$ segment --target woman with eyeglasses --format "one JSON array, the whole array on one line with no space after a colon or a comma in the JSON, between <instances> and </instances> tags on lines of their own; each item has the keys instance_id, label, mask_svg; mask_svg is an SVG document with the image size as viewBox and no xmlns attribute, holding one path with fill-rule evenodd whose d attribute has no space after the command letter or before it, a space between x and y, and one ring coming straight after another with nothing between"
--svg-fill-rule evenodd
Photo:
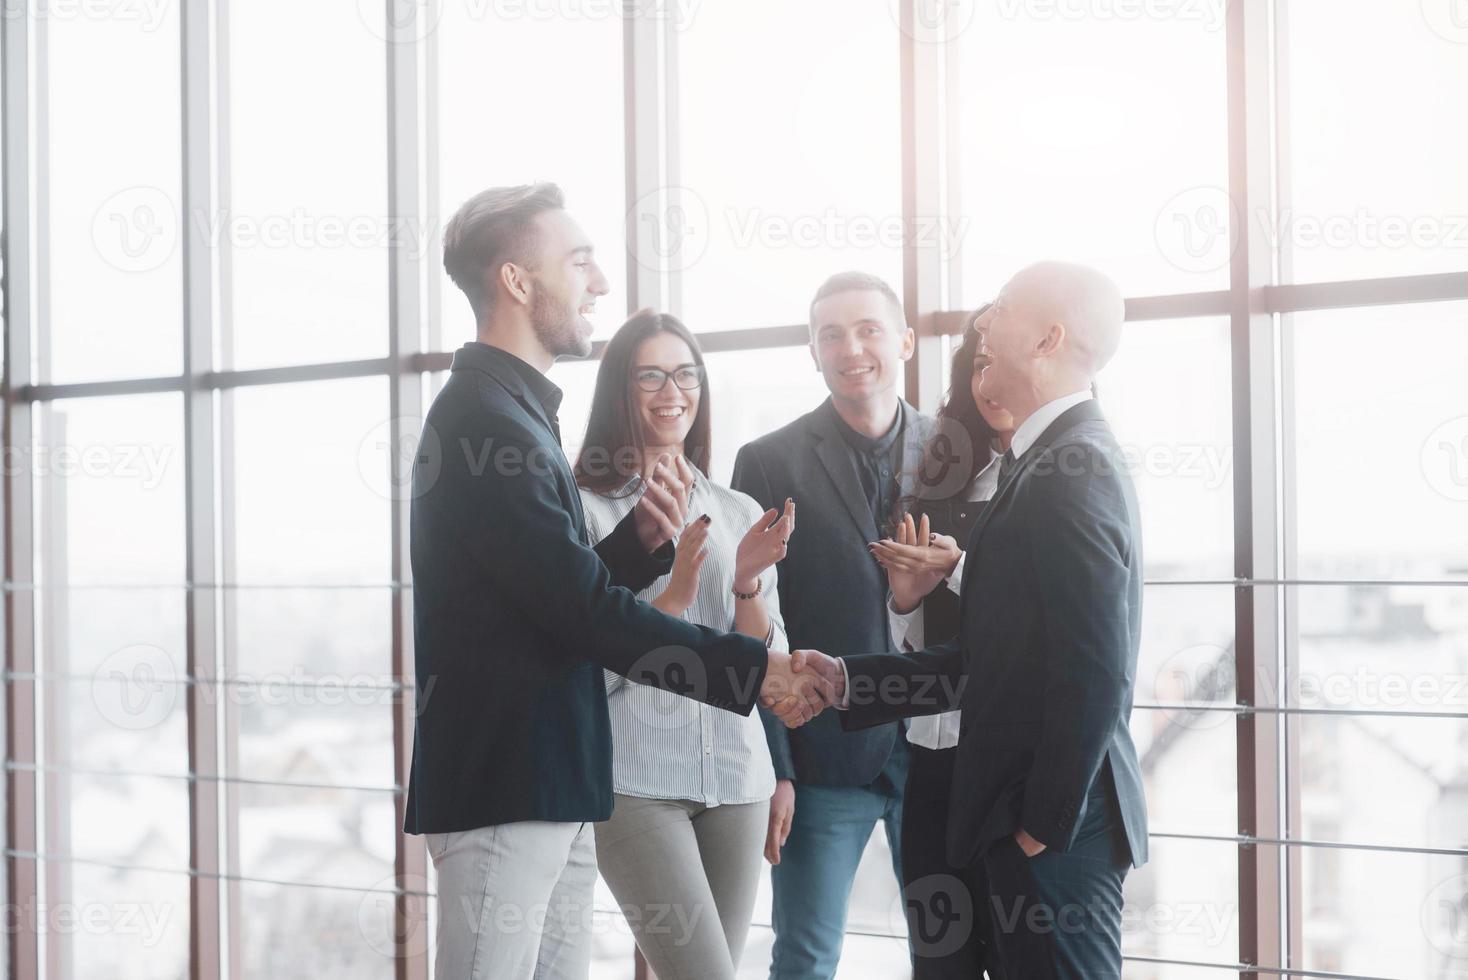
<instances>
[{"instance_id":1,"label":"woman with eyeglasses","mask_svg":"<svg viewBox=\"0 0 1468 980\"><path fill-rule=\"evenodd\" d=\"M721 710L606 672L613 745L614 812L610 820L596 826L598 864L653 971L659 976L734 979L753 912L774 775L760 718ZM690 521L678 539L672 571L638 595L663 611L701 625L744 632L782 650L787 645L778 606L775 564L784 557L794 525L794 501L786 500L783 512L763 511L752 498L709 480L710 402L703 356L692 333L675 317L646 310L634 314L607 344L598 373L587 431L575 470L593 540L610 532L637 501L642 482L662 456L671 456L692 487L689 498Z\"/></svg>"}]
</instances>

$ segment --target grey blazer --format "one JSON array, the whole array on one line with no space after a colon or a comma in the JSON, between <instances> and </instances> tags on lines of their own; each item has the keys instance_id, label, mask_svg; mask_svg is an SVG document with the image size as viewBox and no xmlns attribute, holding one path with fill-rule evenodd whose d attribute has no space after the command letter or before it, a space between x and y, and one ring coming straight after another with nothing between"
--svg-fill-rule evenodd
<instances>
[{"instance_id":1,"label":"grey blazer","mask_svg":"<svg viewBox=\"0 0 1468 980\"><path fill-rule=\"evenodd\" d=\"M815 410L741 448L736 459L731 485L766 507L781 507L788 496L797 502L797 522L785 559L778 564L779 600L791 649L810 648L832 653L895 652L887 622L887 578L866 547L880 536L829 399ZM899 735L899 724L891 723L855 732L844 732L835 712L826 712L793 733L761 707L776 778L829 786L859 786L871 783L882 770ZM926 440L936 428L934 420L901 401L904 422L900 493L911 494Z\"/></svg>"}]
</instances>

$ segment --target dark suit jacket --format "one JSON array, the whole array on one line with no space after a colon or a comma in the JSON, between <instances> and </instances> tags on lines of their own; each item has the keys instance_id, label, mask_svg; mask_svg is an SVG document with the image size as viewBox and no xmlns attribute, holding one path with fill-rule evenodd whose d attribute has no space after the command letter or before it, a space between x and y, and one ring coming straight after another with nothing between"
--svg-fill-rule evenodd
<instances>
[{"instance_id":1,"label":"dark suit jacket","mask_svg":"<svg viewBox=\"0 0 1468 980\"><path fill-rule=\"evenodd\" d=\"M755 498L764 507L782 507L787 496L797 501L797 524L785 558L778 565L779 599L791 649L848 650L892 650L886 607L888 589L885 574L867 549L880 536L847 445L836 425L829 399L821 407L741 448L736 459L731 486ZM862 786L875 780L889 758L900 727L891 723L867 731L843 733L840 722L828 711L793 733L761 707L776 777L821 785ZM933 431L933 420L902 401L904 422L901 493L909 493L921 459L921 447Z\"/></svg>"},{"instance_id":2,"label":"dark suit jacket","mask_svg":"<svg viewBox=\"0 0 1468 980\"><path fill-rule=\"evenodd\" d=\"M455 353L451 376L429 411L414 471L411 531L418 714L405 824L408 833L452 832L517 821L602 821L612 814L612 746L602 667L747 715L757 700L768 656L760 640L692 625L637 601L633 594L670 568L672 548L650 558L641 546L631 515L594 549L588 545L580 497L553 423L509 354L473 342Z\"/></svg>"},{"instance_id":3,"label":"dark suit jacket","mask_svg":"<svg viewBox=\"0 0 1468 980\"><path fill-rule=\"evenodd\" d=\"M837 714L852 729L960 706L963 712L949 819L948 859L961 868L993 842L1022 829L1061 853L1072 843L1089 787L1109 758L1134 865L1140 866L1147 857L1146 811L1138 759L1129 728L1140 639L1142 576L1140 528L1135 492L1115 439L1094 399L1071 408L1050 425L1004 480L969 537L963 583L959 640L905 656L862 655L845 658L852 686L850 711ZM957 700L943 696L943 681L960 692Z\"/></svg>"}]
</instances>

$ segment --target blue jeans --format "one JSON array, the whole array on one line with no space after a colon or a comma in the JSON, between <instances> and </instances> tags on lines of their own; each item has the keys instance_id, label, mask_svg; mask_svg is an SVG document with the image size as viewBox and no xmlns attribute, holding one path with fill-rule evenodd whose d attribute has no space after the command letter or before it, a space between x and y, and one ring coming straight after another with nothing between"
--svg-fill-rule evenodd
<instances>
[{"instance_id":1,"label":"blue jeans","mask_svg":"<svg viewBox=\"0 0 1468 980\"><path fill-rule=\"evenodd\" d=\"M860 859L876 823L882 821L892 856L894 874L901 883L900 856L902 798L865 787L830 787L797 783L792 827L779 863L772 868L774 946L769 980L829 980L834 976L840 956L851 888Z\"/></svg>"}]
</instances>

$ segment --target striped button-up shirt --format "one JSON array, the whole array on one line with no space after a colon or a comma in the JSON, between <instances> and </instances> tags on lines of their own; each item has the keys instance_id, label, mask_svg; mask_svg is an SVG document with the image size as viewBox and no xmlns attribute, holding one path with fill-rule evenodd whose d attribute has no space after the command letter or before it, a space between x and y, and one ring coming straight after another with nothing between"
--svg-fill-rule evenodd
<instances>
[{"instance_id":1,"label":"striped button-up shirt","mask_svg":"<svg viewBox=\"0 0 1468 980\"><path fill-rule=\"evenodd\" d=\"M688 800L708 805L752 803L769 799L776 783L759 711L743 716L632 681L608 671L606 681L614 750L613 779L615 793L643 798ZM708 513L712 518L695 600L682 617L696 624L733 632L736 600L732 592L737 544L764 511L750 496L716 484L700 472L690 498L690 522ZM610 533L641 496L641 477L634 477L625 487L607 496L582 489L582 499L593 542ZM761 598L774 631L769 646L783 651L788 645L778 604L776 569L772 566L761 575ZM638 594L639 600L652 601L668 587L672 575L664 575Z\"/></svg>"}]
</instances>

